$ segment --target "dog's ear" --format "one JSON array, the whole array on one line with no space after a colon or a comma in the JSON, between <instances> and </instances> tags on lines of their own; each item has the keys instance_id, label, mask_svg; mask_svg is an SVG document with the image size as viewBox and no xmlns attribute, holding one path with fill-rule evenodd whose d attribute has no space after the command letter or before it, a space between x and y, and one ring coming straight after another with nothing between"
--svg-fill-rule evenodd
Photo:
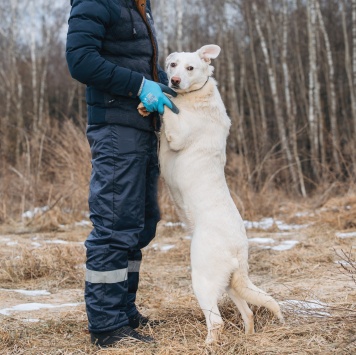
<instances>
[{"instance_id":1,"label":"dog's ear","mask_svg":"<svg viewBox=\"0 0 356 355\"><path fill-rule=\"evenodd\" d=\"M172 53L169 55L168 56L166 59L165 64L166 70L168 67L169 63L173 61L174 58L177 53L178 52L173 52L175 53Z\"/></svg>"},{"instance_id":2,"label":"dog's ear","mask_svg":"<svg viewBox=\"0 0 356 355\"><path fill-rule=\"evenodd\" d=\"M200 58L206 62L209 63L211 62L211 59L213 59L217 58L220 53L221 49L219 46L212 44L210 45L206 45L200 48L197 52Z\"/></svg>"}]
</instances>

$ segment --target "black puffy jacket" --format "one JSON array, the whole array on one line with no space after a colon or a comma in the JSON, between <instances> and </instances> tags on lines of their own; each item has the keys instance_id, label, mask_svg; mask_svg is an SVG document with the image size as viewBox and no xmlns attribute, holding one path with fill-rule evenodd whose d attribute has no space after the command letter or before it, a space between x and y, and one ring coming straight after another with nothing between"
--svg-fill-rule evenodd
<instances>
[{"instance_id":1,"label":"black puffy jacket","mask_svg":"<svg viewBox=\"0 0 356 355\"><path fill-rule=\"evenodd\" d=\"M71 0L72 9L70 14L67 38L66 55L69 69L72 77L87 85L86 97L88 106L88 124L115 123L150 131L155 129L153 114L145 118L140 115L137 110L140 101L137 95L144 77L167 84L167 75L158 67L158 48L149 0Z\"/></svg>"}]
</instances>

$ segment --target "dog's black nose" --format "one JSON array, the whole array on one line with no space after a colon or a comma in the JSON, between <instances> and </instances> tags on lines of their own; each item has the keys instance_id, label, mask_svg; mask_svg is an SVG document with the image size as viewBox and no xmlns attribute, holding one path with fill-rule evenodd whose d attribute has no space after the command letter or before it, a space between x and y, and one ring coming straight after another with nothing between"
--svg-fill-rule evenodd
<instances>
[{"instance_id":1,"label":"dog's black nose","mask_svg":"<svg viewBox=\"0 0 356 355\"><path fill-rule=\"evenodd\" d=\"M177 86L180 84L181 80L179 77L172 77L171 80L172 85Z\"/></svg>"}]
</instances>

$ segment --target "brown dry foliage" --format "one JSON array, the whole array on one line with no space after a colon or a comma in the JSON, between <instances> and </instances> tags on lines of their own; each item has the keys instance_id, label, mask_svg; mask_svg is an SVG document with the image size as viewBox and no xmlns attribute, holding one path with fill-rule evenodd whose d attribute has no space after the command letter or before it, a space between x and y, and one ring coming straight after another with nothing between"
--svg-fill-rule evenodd
<instances>
[{"instance_id":1,"label":"brown dry foliage","mask_svg":"<svg viewBox=\"0 0 356 355\"><path fill-rule=\"evenodd\" d=\"M51 212L55 209L56 213L52 213L51 219L58 219L59 223L69 222L82 218L82 213L87 210L87 195L90 172L90 151L85 137L84 130L78 127L71 120L64 120L60 122L54 122L50 130L32 135L28 137L24 134L26 143L25 149L21 157L22 161L15 167L8 163L2 162L3 169L0 174L0 220L7 223L20 220L22 213L35 207L48 206Z\"/></svg>"},{"instance_id":2,"label":"brown dry foliage","mask_svg":"<svg viewBox=\"0 0 356 355\"><path fill-rule=\"evenodd\" d=\"M56 246L34 249L22 249L19 256L15 257L11 256L5 257L0 261L0 283L20 283L25 281L34 280L41 278L50 278L57 281L61 287L68 286L82 286L84 271L82 265L85 263L83 246L64 246Z\"/></svg>"}]
</instances>

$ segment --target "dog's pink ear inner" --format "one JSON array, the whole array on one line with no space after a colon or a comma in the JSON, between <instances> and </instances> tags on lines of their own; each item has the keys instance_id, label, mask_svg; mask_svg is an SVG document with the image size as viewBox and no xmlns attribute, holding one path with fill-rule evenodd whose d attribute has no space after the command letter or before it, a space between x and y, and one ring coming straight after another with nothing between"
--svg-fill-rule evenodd
<instances>
[{"instance_id":1,"label":"dog's pink ear inner","mask_svg":"<svg viewBox=\"0 0 356 355\"><path fill-rule=\"evenodd\" d=\"M200 57L200 58L209 63L210 63L210 60L213 59L217 58L220 53L221 49L219 46L212 44L208 45L206 45L200 48L197 52Z\"/></svg>"}]
</instances>

